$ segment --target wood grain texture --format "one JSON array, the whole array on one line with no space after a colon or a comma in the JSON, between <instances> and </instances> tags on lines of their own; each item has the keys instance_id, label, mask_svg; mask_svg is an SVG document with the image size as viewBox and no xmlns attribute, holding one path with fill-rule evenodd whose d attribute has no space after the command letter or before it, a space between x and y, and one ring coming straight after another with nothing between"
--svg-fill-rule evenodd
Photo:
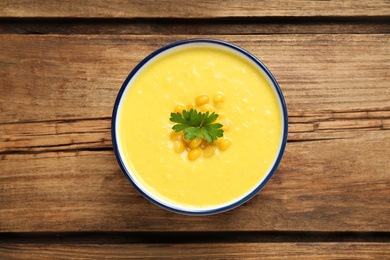
<instances>
[{"instance_id":1,"label":"wood grain texture","mask_svg":"<svg viewBox=\"0 0 390 260\"><path fill-rule=\"evenodd\" d=\"M0 0L0 259L159 259L170 258L217 259L390 259L390 161L390 1L336 0L217 1L89 0L84 1ZM139 195L124 177L113 155L110 131L111 111L120 86L132 68L149 53L170 42L193 37L207 37L227 40L247 49L261 59L275 75L285 95L289 111L289 136L285 155L275 175L263 190L251 200L237 209L216 216L198 217L182 216L158 208Z\"/></svg>"},{"instance_id":2,"label":"wood grain texture","mask_svg":"<svg viewBox=\"0 0 390 260\"><path fill-rule=\"evenodd\" d=\"M294 17L307 16L327 16L336 17L341 16L345 17L356 16L385 16L390 14L390 3L385 0L377 0L367 1L361 0L351 1L353 0L341 1L334 0L326 1L304 0L290 1L286 0L270 1L256 1L246 0L238 1L228 0L223 2L206 0L191 0L183 2L179 0L163 1L144 0L120 1L114 0L96 1L92 0L80 1L69 0L60 2L51 0L49 1L39 1L5 0L0 3L0 17L89 17L110 18L114 17L129 18L148 18L153 17L176 18L204 18L227 17L281 17L290 16Z\"/></svg>"},{"instance_id":3,"label":"wood grain texture","mask_svg":"<svg viewBox=\"0 0 390 260\"><path fill-rule=\"evenodd\" d=\"M289 143L279 169L262 192L247 203L234 210L220 215L204 217L193 217L177 215L158 208L136 193L120 171L112 152L108 151L51 152L28 154L3 154L1 162L2 174L0 178L1 203L0 216L0 231L6 232L83 231L253 231L262 231L390 231L390 200L388 194L390 183L388 155L386 151L390 151L390 131L362 131L343 139L341 133L338 139Z\"/></svg>"},{"instance_id":4,"label":"wood grain texture","mask_svg":"<svg viewBox=\"0 0 390 260\"><path fill-rule=\"evenodd\" d=\"M187 35L176 36L16 35L0 35L0 113L0 232L132 231L390 231L390 200L388 194L390 183L388 154L390 150L390 91L389 82L390 52L390 38L387 34L355 35L324 34L320 35L288 35L226 36L218 37L244 47L260 58L271 70L278 80L285 95L289 110L291 132L284 159L276 174L261 193L243 206L221 215L197 218L178 215L159 209L137 194L120 171L110 147L110 119L114 100L123 81L129 72L141 59L154 50L172 41L187 38Z\"/></svg>"},{"instance_id":5,"label":"wood grain texture","mask_svg":"<svg viewBox=\"0 0 390 260\"><path fill-rule=\"evenodd\" d=\"M75 259L158 259L206 259L294 259L386 259L390 258L390 246L386 243L230 243L226 244L220 243L201 243L197 244L125 244L115 245L105 244L101 245L95 244L64 245L52 244L47 245L33 244L0 244L0 255L1 259L13 260L20 259Z\"/></svg>"},{"instance_id":6,"label":"wood grain texture","mask_svg":"<svg viewBox=\"0 0 390 260\"><path fill-rule=\"evenodd\" d=\"M111 118L101 118L99 119L73 120L53 121L26 123L21 123L4 124L0 126L0 153L5 154L15 152L37 152L58 151L102 149L112 149L111 136Z\"/></svg>"},{"instance_id":7,"label":"wood grain texture","mask_svg":"<svg viewBox=\"0 0 390 260\"><path fill-rule=\"evenodd\" d=\"M64 35L60 36L32 35L0 35L0 97L0 123L48 121L49 120L67 120L97 118L110 118L114 101L122 83L133 67L151 52L173 41L188 38L193 36L126 36ZM250 51L265 63L279 82L285 96L290 111L364 111L388 111L390 107L389 69L390 65L390 36L386 34L360 35L325 34L317 35L292 35L219 36L211 35L206 36L230 41Z\"/></svg>"}]
</instances>

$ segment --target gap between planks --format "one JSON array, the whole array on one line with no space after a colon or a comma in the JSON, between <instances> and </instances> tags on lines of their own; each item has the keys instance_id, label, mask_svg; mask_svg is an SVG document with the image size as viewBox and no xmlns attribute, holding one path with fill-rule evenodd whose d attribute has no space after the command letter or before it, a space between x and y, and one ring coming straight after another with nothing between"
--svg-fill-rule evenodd
<instances>
[{"instance_id":1,"label":"gap between planks","mask_svg":"<svg viewBox=\"0 0 390 260\"><path fill-rule=\"evenodd\" d=\"M8 244L0 245L0 257L3 259L39 259L43 260L48 259L150 259L240 259L290 259L292 260L311 259L386 259L390 254L389 243L232 243L226 243L170 244L164 244L85 244L81 245L71 244L58 245L54 244L36 245L38 244Z\"/></svg>"},{"instance_id":2,"label":"gap between planks","mask_svg":"<svg viewBox=\"0 0 390 260\"><path fill-rule=\"evenodd\" d=\"M248 231L241 232L235 231L230 232L223 231L219 232L57 232L30 232L0 233L0 244L8 243L29 244L44 244L48 243L53 244L94 244L99 243L110 244L133 243L270 243L274 242L279 243L294 243L317 242L321 243L342 242L390 242L390 232L293 232L272 231L268 232Z\"/></svg>"},{"instance_id":3,"label":"gap between planks","mask_svg":"<svg viewBox=\"0 0 390 260\"><path fill-rule=\"evenodd\" d=\"M220 35L232 35L282 34L377 34L390 33L390 23L388 17L352 17L348 18L326 17L306 17L246 18L241 17L237 18L223 18L194 19L177 18L127 19L117 18L118 19L79 18L0 18L0 34L107 34L112 35L116 34L149 35L170 35L174 34L203 35L215 34Z\"/></svg>"},{"instance_id":4,"label":"gap between planks","mask_svg":"<svg viewBox=\"0 0 390 260\"><path fill-rule=\"evenodd\" d=\"M182 0L159 1L147 1L143 0L121 1L111 1L91 0L77 1L71 0L59 2L57 1L27 0L0 1L0 17L65 17L70 18L74 17L87 18L160 18L164 17L175 18L197 18L248 17L332 17L352 17L361 16L365 17L388 16L390 12L390 3L386 0L375 0L367 1L363 0L347 1L330 1L298 0L294 1L282 0L263 1L243 0L239 1L231 0L220 1L200 0L187 0L184 4Z\"/></svg>"}]
</instances>

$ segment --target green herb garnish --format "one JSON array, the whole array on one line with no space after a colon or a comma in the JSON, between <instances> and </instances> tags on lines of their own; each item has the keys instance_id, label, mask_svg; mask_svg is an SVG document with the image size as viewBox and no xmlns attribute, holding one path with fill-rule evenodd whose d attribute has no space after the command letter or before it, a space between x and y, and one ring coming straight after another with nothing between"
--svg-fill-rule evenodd
<instances>
[{"instance_id":1,"label":"green herb garnish","mask_svg":"<svg viewBox=\"0 0 390 260\"><path fill-rule=\"evenodd\" d=\"M180 113L171 113L170 121L177 123L171 128L176 132L184 131L184 139L191 140L196 137L198 139L203 138L210 143L214 141L223 136L222 124L218 123L214 123L219 115L214 112L210 113L208 111L204 113L191 109L190 111L184 110Z\"/></svg>"}]
</instances>

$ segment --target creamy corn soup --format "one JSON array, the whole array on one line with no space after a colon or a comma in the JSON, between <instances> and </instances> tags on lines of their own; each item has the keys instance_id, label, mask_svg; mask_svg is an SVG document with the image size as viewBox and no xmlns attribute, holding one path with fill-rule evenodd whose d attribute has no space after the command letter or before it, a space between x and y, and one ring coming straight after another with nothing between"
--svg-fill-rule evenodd
<instances>
[{"instance_id":1,"label":"creamy corn soup","mask_svg":"<svg viewBox=\"0 0 390 260\"><path fill-rule=\"evenodd\" d=\"M116 127L118 148L127 169L132 173L134 182L147 194L156 200L171 207L186 210L198 210L209 209L227 205L238 200L251 192L262 182L273 166L281 146L283 127L282 111L279 99L269 80L250 59L226 47L204 43L183 45L164 52L146 63L129 82L118 108ZM192 108L201 111L213 111L219 115L217 122L223 124L224 136L211 144L202 140L190 148L190 140L184 140L182 135L172 130L173 124L169 119L172 112L180 112L184 109L190 110ZM191 153L197 154L191 157Z\"/></svg>"}]
</instances>

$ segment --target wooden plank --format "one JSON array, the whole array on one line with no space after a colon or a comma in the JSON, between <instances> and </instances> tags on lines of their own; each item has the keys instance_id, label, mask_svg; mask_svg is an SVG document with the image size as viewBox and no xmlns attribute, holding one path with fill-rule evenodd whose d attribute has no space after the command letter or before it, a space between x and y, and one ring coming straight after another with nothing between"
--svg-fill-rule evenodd
<instances>
[{"instance_id":1,"label":"wooden plank","mask_svg":"<svg viewBox=\"0 0 390 260\"><path fill-rule=\"evenodd\" d=\"M147 259L151 258L156 259L168 258L205 259L283 259L386 259L390 256L390 247L388 243L357 243L349 242L347 243L208 243L186 244L72 244L0 244L0 258L12 260L21 259L81 259Z\"/></svg>"},{"instance_id":2,"label":"wooden plank","mask_svg":"<svg viewBox=\"0 0 390 260\"><path fill-rule=\"evenodd\" d=\"M199 0L192 0L184 2L177 0L166 1L162 2L150 0L114 1L89 0L85 1L62 1L61 3L52 0L48 1L32 1L14 0L0 2L0 17L76 17L89 18L93 17L106 18L118 17L123 18L160 18L164 17L173 18L204 18L227 17L284 17L288 16L295 17L319 16L323 17L328 16L334 17L369 16L385 16L390 15L390 3L385 0L373 0L368 2L363 0L353 1L338 1L334 0L328 1L301 0L293 1L284 0L272 1L258 1L244 0L240 1L226 0L222 5L219 1Z\"/></svg>"},{"instance_id":3,"label":"wooden plank","mask_svg":"<svg viewBox=\"0 0 390 260\"><path fill-rule=\"evenodd\" d=\"M111 118L102 119L75 120L51 121L28 123L16 123L0 125L0 153L21 152L61 151L74 150L97 149L112 149L111 136Z\"/></svg>"},{"instance_id":4,"label":"wooden plank","mask_svg":"<svg viewBox=\"0 0 390 260\"><path fill-rule=\"evenodd\" d=\"M289 142L284 157L278 170L266 187L254 198L239 208L216 216L198 217L184 216L168 212L153 205L137 193L123 176L111 151L67 151L3 154L0 163L2 171L0 178L0 232L42 232L103 231L291 231L345 231L390 232L390 200L388 193L390 182L388 154L390 150L390 132L385 130L365 131L360 130L352 134L348 131L328 140Z\"/></svg>"},{"instance_id":5,"label":"wooden plank","mask_svg":"<svg viewBox=\"0 0 390 260\"><path fill-rule=\"evenodd\" d=\"M63 35L59 36L33 35L6 35L0 35L0 109L1 114L0 123L106 118L110 117L114 101L122 83L132 68L151 52L168 43L182 39L191 38L192 36L129 36ZM206 36L230 41L250 51L263 61L276 77L284 93L290 111L346 111L365 112L388 111L390 107L390 90L387 70L390 66L390 38L389 34L359 35L327 34L314 35L256 35L252 36L212 35Z\"/></svg>"}]
</instances>

